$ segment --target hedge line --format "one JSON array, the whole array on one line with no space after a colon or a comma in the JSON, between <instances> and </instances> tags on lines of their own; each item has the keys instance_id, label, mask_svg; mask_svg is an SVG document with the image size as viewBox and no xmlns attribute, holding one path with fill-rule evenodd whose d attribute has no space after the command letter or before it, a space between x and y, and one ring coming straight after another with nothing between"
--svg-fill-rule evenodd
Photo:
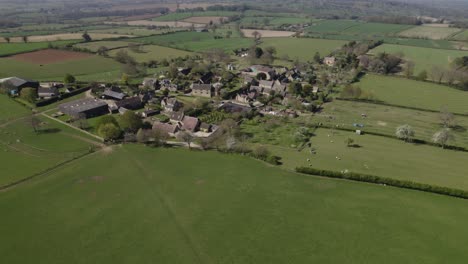
<instances>
[{"instance_id":1,"label":"hedge line","mask_svg":"<svg viewBox=\"0 0 468 264\"><path fill-rule=\"evenodd\" d=\"M402 108L406 109L422 111L427 112L438 113L441 111L426 109L415 107L392 104L381 101L373 100L362 99L350 98L344 98L336 97L333 99L344 101L348 101L365 103L382 105L387 106ZM458 113L452 113L455 115L468 117L468 114Z\"/></svg>"},{"instance_id":2,"label":"hedge line","mask_svg":"<svg viewBox=\"0 0 468 264\"><path fill-rule=\"evenodd\" d=\"M333 171L316 169L312 168L304 167L296 167L296 172L310 175L349 180L370 183L387 185L400 188L415 190L432 193L450 196L464 199L468 199L468 191L446 187L437 186L433 185L420 183L377 176L357 173L352 172L344 173Z\"/></svg>"},{"instance_id":3,"label":"hedge line","mask_svg":"<svg viewBox=\"0 0 468 264\"><path fill-rule=\"evenodd\" d=\"M349 128L339 127L328 125L320 124L322 125L317 125L317 128L326 128L339 130L343 131L354 132L357 130L355 129ZM365 131L361 131L364 133L362 134L367 134L371 135L378 136L399 140L396 136L377 132ZM440 145L432 142L420 139L412 139L411 143L427 145L435 147L440 147ZM463 152L468 152L468 149L463 147L450 145L445 145L444 148L445 149Z\"/></svg>"}]
</instances>

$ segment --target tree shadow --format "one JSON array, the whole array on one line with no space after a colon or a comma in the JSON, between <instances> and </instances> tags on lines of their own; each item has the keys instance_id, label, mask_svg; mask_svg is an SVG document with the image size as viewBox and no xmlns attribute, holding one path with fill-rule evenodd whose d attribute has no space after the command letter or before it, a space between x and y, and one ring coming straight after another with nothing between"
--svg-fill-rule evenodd
<instances>
[{"instance_id":1,"label":"tree shadow","mask_svg":"<svg viewBox=\"0 0 468 264\"><path fill-rule=\"evenodd\" d=\"M465 132L468 130L464 127L459 125L454 126L452 127L453 131L458 132Z\"/></svg>"},{"instance_id":2,"label":"tree shadow","mask_svg":"<svg viewBox=\"0 0 468 264\"><path fill-rule=\"evenodd\" d=\"M53 134L61 132L61 129L57 128L48 128L44 129L41 129L37 131L37 134Z\"/></svg>"}]
</instances>

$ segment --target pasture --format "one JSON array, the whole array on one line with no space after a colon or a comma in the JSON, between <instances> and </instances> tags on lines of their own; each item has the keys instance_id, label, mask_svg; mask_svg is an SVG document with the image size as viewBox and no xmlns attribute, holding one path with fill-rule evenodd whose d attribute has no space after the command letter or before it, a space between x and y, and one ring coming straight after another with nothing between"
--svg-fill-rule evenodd
<instances>
[{"instance_id":1,"label":"pasture","mask_svg":"<svg viewBox=\"0 0 468 264\"><path fill-rule=\"evenodd\" d=\"M56 46L63 46L70 45L76 42L77 41L57 41L53 42L47 42L25 43L0 43L0 56L5 56L34 51L47 48L51 45Z\"/></svg>"},{"instance_id":2,"label":"pasture","mask_svg":"<svg viewBox=\"0 0 468 264\"><path fill-rule=\"evenodd\" d=\"M455 40L464 41L468 41L468 30L464 30L459 33L453 36L452 39Z\"/></svg>"},{"instance_id":3,"label":"pasture","mask_svg":"<svg viewBox=\"0 0 468 264\"><path fill-rule=\"evenodd\" d=\"M254 32L258 32L262 38L282 37L288 37L292 36L297 33L296 32L290 31L285 31L267 30L263 30L247 29L243 29L241 30L244 36L248 38L254 38Z\"/></svg>"},{"instance_id":4,"label":"pasture","mask_svg":"<svg viewBox=\"0 0 468 264\"><path fill-rule=\"evenodd\" d=\"M281 58L288 57L291 59L298 59L304 61L311 60L315 53L319 52L321 56L326 56L334 50L339 48L346 43L346 41L336 40L315 39L307 38L267 38L263 40L262 47L266 47L271 46L276 48L277 52L277 57Z\"/></svg>"},{"instance_id":5,"label":"pasture","mask_svg":"<svg viewBox=\"0 0 468 264\"><path fill-rule=\"evenodd\" d=\"M127 47L130 42L126 41L95 41L91 42L79 43L73 46L76 47L89 50L93 52L97 52L100 47L105 47L108 49L114 49L118 48Z\"/></svg>"},{"instance_id":6,"label":"pasture","mask_svg":"<svg viewBox=\"0 0 468 264\"><path fill-rule=\"evenodd\" d=\"M138 27L124 26L120 27L116 26L118 27L113 27L105 29L99 29L88 31L89 33L94 34L109 34L120 35L141 36L146 36L155 34L159 34L163 32L166 32L166 30L153 29L149 29L144 27Z\"/></svg>"},{"instance_id":7,"label":"pasture","mask_svg":"<svg viewBox=\"0 0 468 264\"><path fill-rule=\"evenodd\" d=\"M112 57L121 50L127 51L129 55L136 59L137 62L147 62L151 60L173 59L179 57L183 57L192 55L193 53L185 51L162 46L152 45L144 45L146 46L141 46L140 51L136 52L129 48L125 48L117 49L110 51L109 54Z\"/></svg>"},{"instance_id":8,"label":"pasture","mask_svg":"<svg viewBox=\"0 0 468 264\"><path fill-rule=\"evenodd\" d=\"M401 32L400 32L399 36L414 38L440 39L446 39L455 34L461 31L457 28L442 27L422 26L417 26Z\"/></svg>"},{"instance_id":9,"label":"pasture","mask_svg":"<svg viewBox=\"0 0 468 264\"><path fill-rule=\"evenodd\" d=\"M57 58L42 57L41 61L37 60L33 63L24 60L19 60L13 57L4 58L0 58L0 78L11 76L18 76L26 78L42 80L57 80L55 78L60 77L58 80L62 80L66 73L71 73L76 76L100 73L116 71L122 66L112 59L91 55L84 53L87 57L78 59L68 60ZM22 54L22 58L28 58L28 53ZM46 64L41 64L43 59L49 63ZM55 59L53 63L50 63L51 59Z\"/></svg>"},{"instance_id":10,"label":"pasture","mask_svg":"<svg viewBox=\"0 0 468 264\"><path fill-rule=\"evenodd\" d=\"M19 117L27 115L31 113L31 111L8 97L8 96L1 94L0 95L0 126L4 123L11 120L15 119Z\"/></svg>"},{"instance_id":11,"label":"pasture","mask_svg":"<svg viewBox=\"0 0 468 264\"><path fill-rule=\"evenodd\" d=\"M377 100L396 105L439 111L443 108L455 113L468 114L468 107L466 103L468 99L468 92L455 89L447 86L395 77L390 77L368 74L356 85L361 87L363 91L371 92Z\"/></svg>"},{"instance_id":12,"label":"pasture","mask_svg":"<svg viewBox=\"0 0 468 264\"><path fill-rule=\"evenodd\" d=\"M424 70L426 70L429 74L434 66L439 66L443 68L448 68L454 59L458 57L468 56L468 51L438 49L436 49L417 47L388 44L384 44L370 51L370 54L377 54L383 52L389 53L391 54L402 53L405 59L413 61L415 64L415 74L417 74Z\"/></svg>"},{"instance_id":13,"label":"pasture","mask_svg":"<svg viewBox=\"0 0 468 264\"><path fill-rule=\"evenodd\" d=\"M183 150L146 148L141 146L127 145L107 154L97 153L71 164L49 175L0 194L0 211L9 212L2 215L0 251L3 260L8 263L49 263L53 260L59 262L87 263L90 259L99 263L246 263L313 263L318 262L345 263L438 263L441 259L451 263L461 262L468 257L463 245L467 242L468 232L464 226L468 215L465 200L390 187L319 178L291 173L267 166L257 161L237 155L223 155L213 152L196 153ZM381 248L391 248L391 259L388 251Z\"/></svg>"},{"instance_id":14,"label":"pasture","mask_svg":"<svg viewBox=\"0 0 468 264\"><path fill-rule=\"evenodd\" d=\"M53 41L72 40L83 40L82 33L61 33L63 34L40 35L27 36L27 42L49 42ZM89 33L91 39L96 40L109 39L114 38L129 37L133 37L130 35L111 34L103 33ZM23 43L24 41L22 37L11 37L11 43ZM0 39L0 42L6 40Z\"/></svg>"},{"instance_id":15,"label":"pasture","mask_svg":"<svg viewBox=\"0 0 468 264\"><path fill-rule=\"evenodd\" d=\"M396 128L404 123L410 125L416 133L416 138L425 140L430 142L434 133L442 129L441 120L441 114L437 113L407 109L398 107L394 107L375 104L335 100L335 101L325 104L323 110L319 113L315 114L310 120L316 123L322 123L328 126L338 126L342 128L353 129L358 129L352 124L363 124L364 128L359 128L366 132L374 132L394 136ZM468 117L462 116L456 116L455 120L457 127L451 130L455 138L449 144L468 148ZM361 117L363 113L367 117Z\"/></svg>"},{"instance_id":16,"label":"pasture","mask_svg":"<svg viewBox=\"0 0 468 264\"><path fill-rule=\"evenodd\" d=\"M318 129L310 139L315 154L311 154L310 148L298 149L280 145L269 147L273 153L281 157L285 168L293 169L299 166L303 166L336 171L349 171L423 183L468 190L468 176L465 172L467 168L466 161L468 157L468 153L447 150L437 147L407 143L400 140L370 135L359 136L352 132L323 129ZM347 147L345 141L348 137L354 139L357 147Z\"/></svg>"},{"instance_id":17,"label":"pasture","mask_svg":"<svg viewBox=\"0 0 468 264\"><path fill-rule=\"evenodd\" d=\"M38 133L34 132L27 117L20 118L17 114L16 121L0 126L0 158L2 161L2 173L0 177L0 186L6 185L41 172L63 162L88 152L94 141L88 137L84 137L79 133L72 129L49 119L42 117L40 119L42 123Z\"/></svg>"},{"instance_id":18,"label":"pasture","mask_svg":"<svg viewBox=\"0 0 468 264\"><path fill-rule=\"evenodd\" d=\"M172 21L185 20L192 17L227 17L236 15L240 14L238 12L222 11L202 11L200 12L179 12L171 13L161 16L157 17L152 20L157 21Z\"/></svg>"},{"instance_id":19,"label":"pasture","mask_svg":"<svg viewBox=\"0 0 468 264\"><path fill-rule=\"evenodd\" d=\"M314 23L310 27L306 29L308 32L321 33L339 33L346 30L346 29L365 23L360 21L352 20L322 20Z\"/></svg>"},{"instance_id":20,"label":"pasture","mask_svg":"<svg viewBox=\"0 0 468 264\"><path fill-rule=\"evenodd\" d=\"M221 24L222 22L223 21L227 19L227 17L213 16L193 16L195 17L190 17L183 20L185 22L193 23L198 24Z\"/></svg>"},{"instance_id":21,"label":"pasture","mask_svg":"<svg viewBox=\"0 0 468 264\"><path fill-rule=\"evenodd\" d=\"M399 32L412 27L408 25L390 24L376 23L360 23L348 28L343 30L343 34L353 34L371 36L380 36L393 35Z\"/></svg>"},{"instance_id":22,"label":"pasture","mask_svg":"<svg viewBox=\"0 0 468 264\"><path fill-rule=\"evenodd\" d=\"M159 21L139 20L134 20L136 21L116 22L107 22L107 24L121 25L136 26L154 26L161 27L180 28L189 28L193 26L196 27L204 27L204 24L197 24L180 21Z\"/></svg>"}]
</instances>

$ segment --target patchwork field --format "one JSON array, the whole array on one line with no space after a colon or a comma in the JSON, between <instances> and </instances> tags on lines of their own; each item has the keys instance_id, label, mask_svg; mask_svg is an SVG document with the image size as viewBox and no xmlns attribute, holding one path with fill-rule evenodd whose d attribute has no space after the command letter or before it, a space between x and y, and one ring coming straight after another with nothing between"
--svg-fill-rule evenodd
<instances>
[{"instance_id":1,"label":"patchwork field","mask_svg":"<svg viewBox=\"0 0 468 264\"><path fill-rule=\"evenodd\" d=\"M419 74L422 70L426 70L429 74L433 66L439 66L444 68L448 68L450 64L455 58L459 57L468 56L468 51L453 50L435 49L397 45L388 44L384 44L370 51L370 53L373 54L384 52L392 54L398 53L402 53L405 59L409 59L415 63L415 74Z\"/></svg>"},{"instance_id":2,"label":"patchwork field","mask_svg":"<svg viewBox=\"0 0 468 264\"><path fill-rule=\"evenodd\" d=\"M17 76L33 79L44 80L52 80L48 78L59 77L61 81L66 73L71 73L76 76L91 74L110 72L120 69L120 64L112 59L105 58L98 56L94 56L84 53L78 53L81 54L77 57L74 52L60 51L66 53L61 57L38 56L37 52L21 54L20 60L16 57L0 58L0 77ZM45 51L39 51L39 54L46 55L48 51L44 50ZM73 59L67 58L68 54L72 54Z\"/></svg>"},{"instance_id":3,"label":"patchwork field","mask_svg":"<svg viewBox=\"0 0 468 264\"><path fill-rule=\"evenodd\" d=\"M9 55L21 53L34 51L47 48L49 45L60 46L64 46L73 44L76 41L56 41L54 42L48 42L26 43L0 43L0 56L7 56Z\"/></svg>"},{"instance_id":4,"label":"patchwork field","mask_svg":"<svg viewBox=\"0 0 468 264\"><path fill-rule=\"evenodd\" d=\"M113 27L105 29L101 29L93 30L89 31L89 33L94 34L108 34L121 35L142 36L146 36L155 34L159 34L167 31L168 30L150 29L143 27L137 27L123 26L121 27Z\"/></svg>"},{"instance_id":5,"label":"patchwork field","mask_svg":"<svg viewBox=\"0 0 468 264\"><path fill-rule=\"evenodd\" d=\"M95 41L93 42L79 43L73 46L84 49L87 49L93 52L97 52L97 50L101 47L105 47L109 49L114 49L118 48L127 47L130 42L126 41Z\"/></svg>"},{"instance_id":6,"label":"patchwork field","mask_svg":"<svg viewBox=\"0 0 468 264\"><path fill-rule=\"evenodd\" d=\"M365 22L363 22L352 20L324 20L314 23L311 27L307 28L308 33L309 32L322 33L338 33L343 31L354 26L356 26L361 24Z\"/></svg>"},{"instance_id":7,"label":"patchwork field","mask_svg":"<svg viewBox=\"0 0 468 264\"><path fill-rule=\"evenodd\" d=\"M174 48L192 51L202 51L217 48L221 48L228 51L243 47L248 48L253 44L253 40L245 38L233 38L215 39L213 34L208 32L176 32L178 33L167 34L163 35L132 39L131 41L147 44L152 44L172 47Z\"/></svg>"},{"instance_id":8,"label":"patchwork field","mask_svg":"<svg viewBox=\"0 0 468 264\"><path fill-rule=\"evenodd\" d=\"M404 30L413 27L408 25L391 24L375 23L361 23L348 28L343 31L344 34L353 34L373 36L380 36L393 35Z\"/></svg>"},{"instance_id":9,"label":"patchwork field","mask_svg":"<svg viewBox=\"0 0 468 264\"><path fill-rule=\"evenodd\" d=\"M83 33L62 33L64 34L42 35L32 36L28 36L27 41L30 42L48 42L52 41L71 40L82 40ZM114 38L127 37L133 37L130 35L111 34L101 33L89 33L90 37L94 40L98 40ZM20 43L24 42L23 37L11 37L11 43ZM7 42L2 38L0 41L1 42Z\"/></svg>"},{"instance_id":10,"label":"patchwork field","mask_svg":"<svg viewBox=\"0 0 468 264\"><path fill-rule=\"evenodd\" d=\"M278 26L282 25L295 24L309 23L314 20L313 19L300 17L284 17L264 16L260 17L256 16L253 16L249 17L245 17L241 19L241 24L244 26L255 26L259 25L272 26Z\"/></svg>"},{"instance_id":11,"label":"patchwork field","mask_svg":"<svg viewBox=\"0 0 468 264\"><path fill-rule=\"evenodd\" d=\"M311 263L317 262L344 263L438 263L442 259L450 263L462 262L468 255L462 246L467 242L468 232L464 226L468 215L465 200L388 187L312 177L285 172L244 157L210 152L197 153L181 150L154 149L129 145L115 150L107 155L94 154L42 178L38 178L27 184L0 194L0 211L9 212L2 215L0 250L3 260L8 263L50 263L51 261L85 263L91 259L99 263L145 263L150 262L173 263ZM37 243L36 237L41 237L41 243Z\"/></svg>"},{"instance_id":12,"label":"patchwork field","mask_svg":"<svg viewBox=\"0 0 468 264\"><path fill-rule=\"evenodd\" d=\"M321 122L326 125L333 126L338 125L343 128L356 129L352 124L364 124L362 130L366 132L375 132L384 134L394 136L396 128L404 123L410 125L414 130L416 134L416 138L425 140L430 142L434 133L442 129L441 120L441 114L424 111L420 111L382 105L354 102L336 100L326 104L321 112L314 115L311 120L317 123ZM455 121L457 125L452 131L454 138L449 144L468 148L468 117L462 116L456 116ZM365 119L360 114L366 114Z\"/></svg>"},{"instance_id":13,"label":"patchwork field","mask_svg":"<svg viewBox=\"0 0 468 264\"><path fill-rule=\"evenodd\" d=\"M399 34L400 36L417 38L438 39L446 39L460 31L460 29L456 28L441 27L425 26L417 26L410 29L403 31Z\"/></svg>"},{"instance_id":14,"label":"patchwork field","mask_svg":"<svg viewBox=\"0 0 468 264\"><path fill-rule=\"evenodd\" d=\"M221 24L223 20L226 20L227 18L228 17L210 16L203 17L199 17L195 16L197 17L190 17L183 20L185 22L193 23L198 24Z\"/></svg>"},{"instance_id":15,"label":"patchwork field","mask_svg":"<svg viewBox=\"0 0 468 264\"><path fill-rule=\"evenodd\" d=\"M134 26L147 26L168 27L182 27L189 28L193 26L196 27L203 27L206 25L202 24L197 24L179 21L159 21L139 20L134 20L136 21L118 22L106 22L109 24L125 25Z\"/></svg>"},{"instance_id":16,"label":"patchwork field","mask_svg":"<svg viewBox=\"0 0 468 264\"><path fill-rule=\"evenodd\" d=\"M35 64L49 64L77 60L88 58L93 56L87 53L67 51L62 50L50 49L43 50L27 53L12 56L11 58L18 61L30 63Z\"/></svg>"},{"instance_id":17,"label":"patchwork field","mask_svg":"<svg viewBox=\"0 0 468 264\"><path fill-rule=\"evenodd\" d=\"M157 17L152 20L157 21L173 21L184 20L188 19L192 17L227 17L236 15L241 14L237 12L223 11L205 11L203 12L178 12L172 13L162 16ZM199 22L201 23L209 23L209 19L208 22ZM215 22L214 19L213 22Z\"/></svg>"},{"instance_id":18,"label":"patchwork field","mask_svg":"<svg viewBox=\"0 0 468 264\"><path fill-rule=\"evenodd\" d=\"M116 49L109 52L109 56L115 56L115 54L121 50L126 50L130 56L134 57L138 62L147 62L151 60L156 60L169 59L188 56L193 54L193 53L181 50L171 48L167 47L152 45L146 45L141 47L141 52L135 52L128 48Z\"/></svg>"},{"instance_id":19,"label":"patchwork field","mask_svg":"<svg viewBox=\"0 0 468 264\"><path fill-rule=\"evenodd\" d=\"M464 30L459 33L453 36L452 39L457 40L464 41L468 41L468 30Z\"/></svg>"},{"instance_id":20,"label":"patchwork field","mask_svg":"<svg viewBox=\"0 0 468 264\"><path fill-rule=\"evenodd\" d=\"M243 29L241 30L245 37L250 38L254 38L254 37L253 33L256 32L260 33L262 38L281 37L288 37L292 36L297 33L296 32L290 31L285 31L265 30L261 30L247 29Z\"/></svg>"},{"instance_id":21,"label":"patchwork field","mask_svg":"<svg viewBox=\"0 0 468 264\"><path fill-rule=\"evenodd\" d=\"M438 111L445 107L448 110L457 113L468 114L468 107L466 103L468 99L468 92L459 90L446 86L425 82L416 81L403 78L389 77L374 75L366 75L357 85L361 87L365 91L372 92L376 99L392 104L419 108Z\"/></svg>"},{"instance_id":22,"label":"patchwork field","mask_svg":"<svg viewBox=\"0 0 468 264\"><path fill-rule=\"evenodd\" d=\"M271 46L275 47L277 51L277 56L281 58L287 56L292 59L296 59L297 58L304 61L311 60L315 53L319 52L321 56L326 56L332 51L340 47L346 43L346 41L336 40L313 39L309 38L268 38L263 40L262 47L266 47Z\"/></svg>"}]
</instances>

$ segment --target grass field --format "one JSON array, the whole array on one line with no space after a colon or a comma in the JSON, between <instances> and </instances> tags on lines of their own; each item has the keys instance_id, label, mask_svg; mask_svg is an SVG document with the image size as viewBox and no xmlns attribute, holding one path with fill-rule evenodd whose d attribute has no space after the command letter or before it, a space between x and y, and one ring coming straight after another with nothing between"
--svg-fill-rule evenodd
<instances>
[{"instance_id":1,"label":"grass field","mask_svg":"<svg viewBox=\"0 0 468 264\"><path fill-rule=\"evenodd\" d=\"M98 33L122 35L141 36L146 36L155 34L159 34L166 31L167 30L147 29L149 28L139 27L134 27L124 26L122 27L113 27L105 29L101 29L93 30L89 31L89 33Z\"/></svg>"},{"instance_id":2,"label":"grass field","mask_svg":"<svg viewBox=\"0 0 468 264\"><path fill-rule=\"evenodd\" d=\"M63 33L59 34L41 35L34 35L28 36L28 42L49 42L53 41L72 40L83 40L82 36L84 32L78 33ZM129 37L134 37L130 35L113 34L101 33L89 33L90 37L94 40L110 39L114 38ZM11 43L23 43L24 41L22 37L11 37ZM1 43L3 39L0 39Z\"/></svg>"},{"instance_id":3,"label":"grass field","mask_svg":"<svg viewBox=\"0 0 468 264\"><path fill-rule=\"evenodd\" d=\"M193 53L181 50L171 48L167 47L152 45L146 45L141 47L141 52L135 52L128 48L125 48L113 50L108 54L111 56L115 56L115 54L121 50L126 50L130 56L134 57L137 62L147 62L151 60L156 60L169 59L188 56L193 54Z\"/></svg>"},{"instance_id":4,"label":"grass field","mask_svg":"<svg viewBox=\"0 0 468 264\"><path fill-rule=\"evenodd\" d=\"M453 50L435 49L397 45L385 44L371 50L371 54L375 54L383 52L394 54L397 53L403 53L405 59L409 59L415 63L415 74L417 74L423 70L430 72L433 66L439 66L445 68L449 67L450 63L456 58L459 57L468 56L468 51Z\"/></svg>"},{"instance_id":5,"label":"grass field","mask_svg":"<svg viewBox=\"0 0 468 264\"><path fill-rule=\"evenodd\" d=\"M17 103L5 95L1 94L0 95L0 124L1 124L5 122L19 117L24 116L31 113L28 109Z\"/></svg>"},{"instance_id":6,"label":"grass field","mask_svg":"<svg viewBox=\"0 0 468 264\"><path fill-rule=\"evenodd\" d=\"M452 39L462 41L468 41L468 30L464 30L459 33L453 36Z\"/></svg>"},{"instance_id":7,"label":"grass field","mask_svg":"<svg viewBox=\"0 0 468 264\"><path fill-rule=\"evenodd\" d=\"M441 85L425 82L416 81L402 78L380 76L376 75L367 75L357 84L365 91L372 92L376 99L387 103L404 106L414 107L431 110L439 111L444 107L455 113L468 114L468 108L466 103L468 99L468 92L463 91Z\"/></svg>"},{"instance_id":8,"label":"grass field","mask_svg":"<svg viewBox=\"0 0 468 264\"><path fill-rule=\"evenodd\" d=\"M3 260L8 263L56 263L60 262L87 263L91 260L98 263L362 263L439 263L443 260L452 263L463 262L468 256L463 246L468 240L468 231L464 228L467 216L465 200L381 186L303 176L268 167L257 161L236 155L222 155L213 152L195 153L183 150L169 150L153 149L129 145L106 155L95 154L43 178L39 178L25 185L0 194L0 210L7 213L2 215L0 250Z\"/></svg>"},{"instance_id":9,"label":"grass field","mask_svg":"<svg viewBox=\"0 0 468 264\"><path fill-rule=\"evenodd\" d=\"M405 25L394 24L372 23L361 23L348 28L343 31L344 34L356 34L361 35L380 36L393 35L399 32L412 27L413 26Z\"/></svg>"},{"instance_id":10,"label":"grass field","mask_svg":"<svg viewBox=\"0 0 468 264\"><path fill-rule=\"evenodd\" d=\"M265 30L247 29L243 29L241 30L245 37L250 38L254 38L254 37L253 33L256 32L260 33L262 38L281 37L288 37L292 36L297 32L289 31L285 31L269 30Z\"/></svg>"},{"instance_id":11,"label":"grass field","mask_svg":"<svg viewBox=\"0 0 468 264\"><path fill-rule=\"evenodd\" d=\"M304 61L311 60L315 53L319 52L321 56L325 56L334 50L340 47L346 43L346 41L336 40L313 39L307 38L269 38L263 40L262 47L266 47L271 46L275 47L277 51L277 56L281 58L287 55L289 58L293 59L297 58Z\"/></svg>"},{"instance_id":12,"label":"grass field","mask_svg":"<svg viewBox=\"0 0 468 264\"><path fill-rule=\"evenodd\" d=\"M40 121L44 122L40 129L40 133L35 133L33 129L26 119L20 119L6 125L0 126L0 158L2 161L2 173L0 177L0 187L22 179L43 171L67 160L88 152L91 145L89 138L81 139L82 136L72 129L48 119L42 117Z\"/></svg>"},{"instance_id":13,"label":"grass field","mask_svg":"<svg viewBox=\"0 0 468 264\"><path fill-rule=\"evenodd\" d=\"M130 42L126 41L94 41L96 42L92 42L80 43L73 46L80 48L87 49L93 52L97 52L98 49L103 46L109 49L114 49L118 48L127 47Z\"/></svg>"},{"instance_id":14,"label":"grass field","mask_svg":"<svg viewBox=\"0 0 468 264\"><path fill-rule=\"evenodd\" d=\"M325 129L318 129L311 139L312 147L316 150L316 154L311 154L308 147L301 151L285 146L270 146L273 153L282 157L283 166L292 169L298 166L311 166L315 168L337 171L349 170L350 171L393 178L468 190L468 176L465 172L468 168L466 164L468 153L449 151L437 147L409 144L399 140L369 135L359 136L352 132L336 131ZM345 141L349 136L360 146L356 148L346 146Z\"/></svg>"},{"instance_id":15,"label":"grass field","mask_svg":"<svg viewBox=\"0 0 468 264\"><path fill-rule=\"evenodd\" d=\"M97 56L90 56L90 57L82 59L43 65L19 61L12 58L0 58L0 77L17 76L34 79L43 80L51 80L52 77L59 77L61 81L65 75L65 74L70 73L76 76L92 74L112 72L120 69L121 65L112 59L105 58Z\"/></svg>"},{"instance_id":16,"label":"grass field","mask_svg":"<svg viewBox=\"0 0 468 264\"><path fill-rule=\"evenodd\" d=\"M221 48L227 50L233 50L239 48L246 47L246 48L250 47L253 43L252 39L240 38L234 38L214 39L214 35L212 33L204 32L199 33L197 32L179 32L175 33L157 36L153 36L133 39L129 41L133 41L146 44L154 44L163 46L167 46L179 49L194 51L201 51L208 50L216 48Z\"/></svg>"},{"instance_id":17,"label":"grass field","mask_svg":"<svg viewBox=\"0 0 468 264\"><path fill-rule=\"evenodd\" d=\"M338 33L343 31L347 29L358 25L363 24L363 22L361 22L353 20L324 20L314 23L311 27L307 28L308 33L309 32L322 33Z\"/></svg>"},{"instance_id":18,"label":"grass field","mask_svg":"<svg viewBox=\"0 0 468 264\"><path fill-rule=\"evenodd\" d=\"M50 47L48 42L38 42L36 43L0 43L0 56L6 56L14 54L29 52L48 48L46 47ZM70 41L58 41L50 42L51 45L58 46L63 46L70 45L74 43L76 43L76 41L72 41L68 40Z\"/></svg>"},{"instance_id":19,"label":"grass field","mask_svg":"<svg viewBox=\"0 0 468 264\"><path fill-rule=\"evenodd\" d=\"M152 20L156 21L174 21L183 20L192 17L227 17L240 14L238 12L222 11L206 11L202 12L188 12L172 13L162 16L157 17Z\"/></svg>"},{"instance_id":20,"label":"grass field","mask_svg":"<svg viewBox=\"0 0 468 264\"><path fill-rule=\"evenodd\" d=\"M321 122L324 124L333 126L338 125L343 128L356 129L353 124L364 124L363 132L375 132L394 136L396 128L404 123L410 125L414 130L416 134L416 138L430 141L435 132L442 129L440 116L440 113L436 113L406 109L403 108L364 103L343 101L336 100L326 104L321 112L314 115L310 120L317 123ZM456 116L455 121L458 127L451 130L455 138L450 144L468 148L468 117L460 116ZM363 118L360 114L366 114L367 117Z\"/></svg>"},{"instance_id":21,"label":"grass field","mask_svg":"<svg viewBox=\"0 0 468 264\"><path fill-rule=\"evenodd\" d=\"M457 28L441 27L421 26L417 26L401 32L400 31L400 36L417 38L438 39L445 39L461 31Z\"/></svg>"},{"instance_id":22,"label":"grass field","mask_svg":"<svg viewBox=\"0 0 468 264\"><path fill-rule=\"evenodd\" d=\"M260 17L254 16L252 17L245 17L241 19L241 24L244 26L279 26L283 25L296 24L307 23L311 22L311 19L302 17L278 17L270 16ZM267 24L264 23L267 22Z\"/></svg>"}]
</instances>

